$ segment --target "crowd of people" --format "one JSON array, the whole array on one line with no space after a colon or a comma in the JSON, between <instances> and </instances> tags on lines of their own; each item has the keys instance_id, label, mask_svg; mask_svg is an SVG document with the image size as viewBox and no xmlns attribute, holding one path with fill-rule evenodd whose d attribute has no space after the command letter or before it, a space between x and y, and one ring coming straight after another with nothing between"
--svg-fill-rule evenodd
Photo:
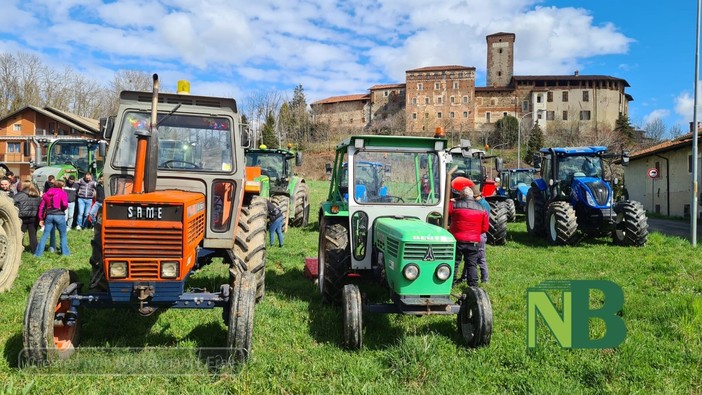
<instances>
[{"instance_id":1,"label":"crowd of people","mask_svg":"<svg viewBox=\"0 0 702 395\"><path fill-rule=\"evenodd\" d=\"M77 180L75 176L71 175L58 180L51 174L40 192L31 180L27 180L21 183L18 178L10 170L0 181L0 192L13 199L22 223L22 233L28 233L29 239L29 251L37 257L41 257L45 251L48 243L48 249L52 252L59 252L65 256L70 255L67 239L67 232L73 229L80 230L89 228L95 221L105 196L102 175L96 182L89 173ZM60 248L56 246L56 231L58 231ZM37 238L38 232L42 232L41 239Z\"/></svg>"}]
</instances>

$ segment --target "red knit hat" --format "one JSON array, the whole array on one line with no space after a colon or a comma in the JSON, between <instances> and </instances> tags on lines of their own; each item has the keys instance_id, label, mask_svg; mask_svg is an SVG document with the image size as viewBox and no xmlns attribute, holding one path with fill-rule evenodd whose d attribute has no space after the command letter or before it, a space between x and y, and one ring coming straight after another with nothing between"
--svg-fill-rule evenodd
<instances>
[{"instance_id":1,"label":"red knit hat","mask_svg":"<svg viewBox=\"0 0 702 395\"><path fill-rule=\"evenodd\" d=\"M466 187L472 187L475 185L474 182L469 179L468 178L459 176L452 180L451 184L451 188L455 191L457 191L457 192L462 190Z\"/></svg>"}]
</instances>

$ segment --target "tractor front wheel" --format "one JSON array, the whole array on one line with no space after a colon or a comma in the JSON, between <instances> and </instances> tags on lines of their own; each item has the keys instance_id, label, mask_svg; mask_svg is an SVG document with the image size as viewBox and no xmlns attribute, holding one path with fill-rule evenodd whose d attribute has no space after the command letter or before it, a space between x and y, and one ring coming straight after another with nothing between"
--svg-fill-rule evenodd
<instances>
[{"instance_id":1,"label":"tractor front wheel","mask_svg":"<svg viewBox=\"0 0 702 395\"><path fill-rule=\"evenodd\" d=\"M259 301L264 297L265 289L266 233L267 211L266 200L257 196L253 196L248 205L242 206L237 231L235 237L234 256L240 263L232 262L231 269L233 278L243 272L249 272L254 274L256 279L256 300Z\"/></svg>"},{"instance_id":2,"label":"tractor front wheel","mask_svg":"<svg viewBox=\"0 0 702 395\"><path fill-rule=\"evenodd\" d=\"M333 222L328 219L322 219L323 223L320 228L320 233L318 247L318 283L320 292L324 301L331 303L336 303L340 301L342 288L350 263L351 256L350 252L348 228L344 224Z\"/></svg>"},{"instance_id":3,"label":"tractor front wheel","mask_svg":"<svg viewBox=\"0 0 702 395\"><path fill-rule=\"evenodd\" d=\"M641 203L634 201L625 201L617 204L614 208L616 214L615 225L613 232L613 240L615 244L626 246L644 246L647 241L648 231L647 217L644 209Z\"/></svg>"},{"instance_id":4,"label":"tractor front wheel","mask_svg":"<svg viewBox=\"0 0 702 395\"><path fill-rule=\"evenodd\" d=\"M235 363L245 362L250 356L252 344L251 343L253 330L256 295L256 279L254 274L249 272L243 272L237 276L232 285L230 296L228 320L227 347L230 360Z\"/></svg>"},{"instance_id":5,"label":"tractor front wheel","mask_svg":"<svg viewBox=\"0 0 702 395\"><path fill-rule=\"evenodd\" d=\"M514 201L515 200L509 199L505 201L507 210L508 220L509 222L513 222L516 221L516 209Z\"/></svg>"},{"instance_id":6,"label":"tractor front wheel","mask_svg":"<svg viewBox=\"0 0 702 395\"><path fill-rule=\"evenodd\" d=\"M303 183L299 183L292 197L294 204L290 219L291 226L296 227L304 227L308 225L309 219L309 189L307 184Z\"/></svg>"},{"instance_id":7,"label":"tractor front wheel","mask_svg":"<svg viewBox=\"0 0 702 395\"><path fill-rule=\"evenodd\" d=\"M473 348L490 345L493 322L493 314L490 300L487 294L482 288L476 287L470 287L464 291L463 298L458 315L457 320L458 328L459 332L468 346Z\"/></svg>"},{"instance_id":8,"label":"tractor front wheel","mask_svg":"<svg viewBox=\"0 0 702 395\"><path fill-rule=\"evenodd\" d=\"M354 284L348 284L343 287L342 305L344 324L344 344L348 349L355 350L362 348L362 298L358 286Z\"/></svg>"},{"instance_id":9,"label":"tractor front wheel","mask_svg":"<svg viewBox=\"0 0 702 395\"><path fill-rule=\"evenodd\" d=\"M487 233L487 242L492 245L503 245L506 243L508 216L508 210L506 204L500 201L490 201L489 224L489 229Z\"/></svg>"},{"instance_id":10,"label":"tractor front wheel","mask_svg":"<svg viewBox=\"0 0 702 395\"><path fill-rule=\"evenodd\" d=\"M525 212L527 232L536 236L541 236L545 231L545 225L544 221L545 215L545 199L543 193L538 188L532 187L528 190L526 201L526 207Z\"/></svg>"},{"instance_id":11,"label":"tractor front wheel","mask_svg":"<svg viewBox=\"0 0 702 395\"><path fill-rule=\"evenodd\" d=\"M56 360L69 358L74 352L79 343L80 335L80 330L77 312L72 306L70 300L61 300L61 295L73 284L77 283L77 277L74 272L63 269L52 269L42 274L36 281L31 289L26 310L24 315L23 330L23 341L25 352L28 362L39 365L48 364ZM76 294L78 287L74 286L72 292Z\"/></svg>"},{"instance_id":12,"label":"tractor front wheel","mask_svg":"<svg viewBox=\"0 0 702 395\"><path fill-rule=\"evenodd\" d=\"M10 198L6 196L0 196L0 293L9 290L12 286L18 274L18 270L21 263L21 256L23 249L22 241L23 235L21 228L21 221L18 215L17 209L14 205L14 201Z\"/></svg>"},{"instance_id":13,"label":"tractor front wheel","mask_svg":"<svg viewBox=\"0 0 702 395\"><path fill-rule=\"evenodd\" d=\"M572 244L574 241L577 228L577 219L575 211L569 203L564 201L557 201L552 203L548 207L548 238L550 243L554 245L563 245Z\"/></svg>"}]
</instances>

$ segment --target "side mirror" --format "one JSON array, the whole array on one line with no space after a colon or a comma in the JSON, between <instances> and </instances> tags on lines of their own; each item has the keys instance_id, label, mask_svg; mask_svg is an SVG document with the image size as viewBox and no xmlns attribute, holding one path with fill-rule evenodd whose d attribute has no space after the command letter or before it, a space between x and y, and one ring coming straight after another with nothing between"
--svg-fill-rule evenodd
<instances>
[{"instance_id":1,"label":"side mirror","mask_svg":"<svg viewBox=\"0 0 702 395\"><path fill-rule=\"evenodd\" d=\"M110 117L106 117L100 118L99 123L101 132L103 137L108 140L111 138L113 131L114 127L115 117L111 116Z\"/></svg>"},{"instance_id":2,"label":"side mirror","mask_svg":"<svg viewBox=\"0 0 702 395\"><path fill-rule=\"evenodd\" d=\"M251 139L250 136L249 131L242 126L244 125L240 126L240 136L243 148L250 148Z\"/></svg>"},{"instance_id":3,"label":"side mirror","mask_svg":"<svg viewBox=\"0 0 702 395\"><path fill-rule=\"evenodd\" d=\"M533 166L536 170L540 170L542 162L541 156L537 154L534 154L532 161L533 162Z\"/></svg>"},{"instance_id":4,"label":"side mirror","mask_svg":"<svg viewBox=\"0 0 702 395\"><path fill-rule=\"evenodd\" d=\"M295 158L295 166L301 166L302 164L302 152L297 152Z\"/></svg>"},{"instance_id":5,"label":"side mirror","mask_svg":"<svg viewBox=\"0 0 702 395\"><path fill-rule=\"evenodd\" d=\"M332 172L332 165L330 163L326 163L328 164L325 164L325 174L326 172L329 176Z\"/></svg>"},{"instance_id":6,"label":"side mirror","mask_svg":"<svg viewBox=\"0 0 702 395\"><path fill-rule=\"evenodd\" d=\"M630 158L628 154L628 152L624 151L622 154L621 161L622 159L622 166L628 166Z\"/></svg>"},{"instance_id":7,"label":"side mirror","mask_svg":"<svg viewBox=\"0 0 702 395\"><path fill-rule=\"evenodd\" d=\"M501 172L503 168L503 159L500 157L496 157L495 160L495 169L497 172Z\"/></svg>"},{"instance_id":8,"label":"side mirror","mask_svg":"<svg viewBox=\"0 0 702 395\"><path fill-rule=\"evenodd\" d=\"M100 156L104 157L106 156L107 144L105 141L100 141L98 145L98 149Z\"/></svg>"}]
</instances>

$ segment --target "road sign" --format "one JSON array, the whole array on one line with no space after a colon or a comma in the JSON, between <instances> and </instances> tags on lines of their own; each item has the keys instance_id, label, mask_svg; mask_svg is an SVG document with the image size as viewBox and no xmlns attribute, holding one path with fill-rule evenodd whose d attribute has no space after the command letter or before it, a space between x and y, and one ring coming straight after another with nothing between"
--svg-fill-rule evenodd
<instances>
[{"instance_id":1,"label":"road sign","mask_svg":"<svg viewBox=\"0 0 702 395\"><path fill-rule=\"evenodd\" d=\"M658 177L659 173L657 168L649 168L647 172L648 176L649 177L653 179Z\"/></svg>"}]
</instances>

